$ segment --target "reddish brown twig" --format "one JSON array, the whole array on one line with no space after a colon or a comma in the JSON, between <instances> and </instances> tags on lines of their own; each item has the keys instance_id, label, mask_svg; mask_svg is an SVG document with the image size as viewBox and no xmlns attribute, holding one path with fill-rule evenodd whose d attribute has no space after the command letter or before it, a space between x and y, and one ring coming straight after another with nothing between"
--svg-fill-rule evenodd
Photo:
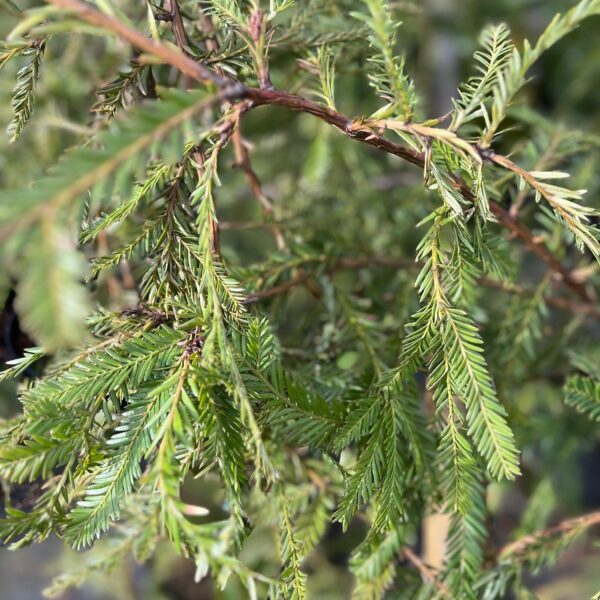
<instances>
[{"instance_id":1,"label":"reddish brown twig","mask_svg":"<svg viewBox=\"0 0 600 600\"><path fill-rule=\"evenodd\" d=\"M298 286L306 283L309 278L313 276L313 272L299 271L297 275L290 280L276 286L248 294L246 298L246 304L257 302L261 300L273 297L290 291Z\"/></svg>"},{"instance_id":2,"label":"reddish brown twig","mask_svg":"<svg viewBox=\"0 0 600 600\"><path fill-rule=\"evenodd\" d=\"M173 33L178 46L183 54L188 54L187 50L188 40L179 5L178 0L168 0L170 5L170 13Z\"/></svg>"},{"instance_id":3,"label":"reddish brown twig","mask_svg":"<svg viewBox=\"0 0 600 600\"><path fill-rule=\"evenodd\" d=\"M500 224L507 228L520 239L527 248L544 262L559 276L561 281L583 300L587 302L594 302L593 296L583 284L575 278L572 274L548 248L541 240L536 239L528 228L520 221L512 217L506 210L496 203L491 202L490 205L492 212Z\"/></svg>"},{"instance_id":4,"label":"reddish brown twig","mask_svg":"<svg viewBox=\"0 0 600 600\"><path fill-rule=\"evenodd\" d=\"M584 303L576 302L560 296L544 296L544 303L555 308L576 314L600 318L600 306L594 303ZM483 277L477 280L482 284L488 287L493 287L504 291L511 294L524 295L531 295L532 291L516 284L507 284L501 281Z\"/></svg>"},{"instance_id":5,"label":"reddish brown twig","mask_svg":"<svg viewBox=\"0 0 600 600\"><path fill-rule=\"evenodd\" d=\"M270 200L263 191L261 183L257 175L252 166L248 151L244 141L239 123L232 136L236 160L235 164L243 170L245 174L253 194L260 204L263 214L270 219L273 215L273 206ZM286 248L285 240L279 224L273 223L271 227L278 249L282 250Z\"/></svg>"},{"instance_id":6,"label":"reddish brown twig","mask_svg":"<svg viewBox=\"0 0 600 600\"><path fill-rule=\"evenodd\" d=\"M365 256L363 257L342 257L335 260L333 264L333 268L346 269L357 269L372 266L379 266L397 269L410 269L419 268L419 263L413 260L386 256Z\"/></svg>"},{"instance_id":7,"label":"reddish brown twig","mask_svg":"<svg viewBox=\"0 0 600 600\"><path fill-rule=\"evenodd\" d=\"M354 121L341 113L303 97L283 91L251 88L245 88L242 95L253 102L254 106L269 105L282 106L294 111L310 114L335 127L347 136L397 156L415 165L423 167L424 161L422 154L415 150L393 143L382 136L353 127Z\"/></svg>"},{"instance_id":8,"label":"reddish brown twig","mask_svg":"<svg viewBox=\"0 0 600 600\"><path fill-rule=\"evenodd\" d=\"M366 256L362 257L342 257L332 260L327 268L328 273L340 270L366 268L372 266L397 269L411 269L420 267L420 263L406 259L383 256ZM558 296L546 296L543 301L550 306L570 313L593 317L600 318L600 308L594 303L580 303ZM255 302L288 292L295 287L304 284L311 275L310 271L302 270L301 274L282 284L255 292L249 295L248 302ZM485 277L481 277L477 281L484 286L496 288L508 293L526 296L532 294L533 292L517 284L511 284Z\"/></svg>"},{"instance_id":9,"label":"reddish brown twig","mask_svg":"<svg viewBox=\"0 0 600 600\"><path fill-rule=\"evenodd\" d=\"M91 6L79 0L48 0L54 5L76 13L80 18L93 25L113 32L123 39L139 49L151 54L165 63L173 66L183 73L196 80L206 83L212 83L222 88L236 84L233 80L218 74L214 71L195 61L174 47L160 43L149 38L113 17L100 12Z\"/></svg>"},{"instance_id":10,"label":"reddish brown twig","mask_svg":"<svg viewBox=\"0 0 600 600\"><path fill-rule=\"evenodd\" d=\"M439 580L437 572L423 561L419 556L414 553L410 547L406 546L400 551L400 555L416 567L421 575L422 580L426 583L432 583L444 597L450 598L451 594L449 589L444 582Z\"/></svg>"},{"instance_id":11,"label":"reddish brown twig","mask_svg":"<svg viewBox=\"0 0 600 600\"><path fill-rule=\"evenodd\" d=\"M423 154L415 150L393 143L379 134L360 127L355 127L353 120L338 112L308 99L279 90L251 88L194 61L182 52L170 46L154 41L110 16L101 13L89 5L79 0L47 0L52 4L74 12L81 18L91 24L112 31L126 41L199 81L214 84L222 90L222 97L232 100L237 99L244 99L251 102L252 106L271 105L279 105L295 111L311 114L335 127L347 136L396 156L422 168L425 161ZM525 225L509 215L507 211L495 202L490 202L490 208L500 224L508 229L522 241L527 248L546 263L572 291L587 302L592 302L596 300L587 287L577 280L543 242L537 240ZM465 198L473 200L473 193L463 181L456 181L456 186ZM482 160L492 159L482 153ZM498 154L493 162L499 165Z\"/></svg>"},{"instance_id":12,"label":"reddish brown twig","mask_svg":"<svg viewBox=\"0 0 600 600\"><path fill-rule=\"evenodd\" d=\"M600 524L600 511L596 511L579 517L565 520L554 526L544 530L521 538L504 546L498 553L499 560L526 552L528 548L547 538L576 531L582 531L593 526Z\"/></svg>"}]
</instances>

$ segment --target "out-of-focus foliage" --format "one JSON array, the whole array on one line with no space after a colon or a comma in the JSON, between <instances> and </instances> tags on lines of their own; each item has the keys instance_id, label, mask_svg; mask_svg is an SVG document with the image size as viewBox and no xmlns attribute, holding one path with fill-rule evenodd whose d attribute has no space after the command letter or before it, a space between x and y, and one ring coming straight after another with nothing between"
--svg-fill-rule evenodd
<instances>
[{"instance_id":1,"label":"out-of-focus foliage","mask_svg":"<svg viewBox=\"0 0 600 600\"><path fill-rule=\"evenodd\" d=\"M161 569L160 557L172 552L193 560L197 577L227 597L313 598L478 598L530 597L531 575L552 565L568 544L600 522L598 512L553 523L583 510L573 475L580 454L597 442L600 414L598 177L599 103L591 82L598 79L600 2L394 2L383 0L171 0L160 3L54 1L33 6L3 0L6 22L0 57L3 101L0 116L7 129L0 166L0 293L14 301L21 326L37 345L10 361L0 380L18 379L21 413L0 423L0 474L7 500L0 535L16 549L56 534L76 551L96 544L88 560L55 580L48 593L57 594L99 572L126 569L132 559ZM432 566L420 542L430 513L447 514L443 560ZM199 82L175 68L186 57L213 70L212 81ZM146 52L112 34L127 30L156 40ZM519 515L504 516L498 499L517 496L524 506ZM28 503L19 500L22 489L34 490ZM423 168L401 161L402 152Z\"/></svg>"}]
</instances>

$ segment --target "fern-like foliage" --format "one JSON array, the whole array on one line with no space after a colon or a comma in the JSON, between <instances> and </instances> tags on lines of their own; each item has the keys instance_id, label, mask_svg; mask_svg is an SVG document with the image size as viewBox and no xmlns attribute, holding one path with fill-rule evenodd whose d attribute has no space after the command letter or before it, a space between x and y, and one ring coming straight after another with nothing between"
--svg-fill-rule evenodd
<instances>
[{"instance_id":1,"label":"fern-like foliage","mask_svg":"<svg viewBox=\"0 0 600 600\"><path fill-rule=\"evenodd\" d=\"M563 492L553 482L577 470L575 459L600 417L600 368L595 346L600 249L594 196L584 205L584 186L595 192L599 185L592 165L599 142L592 133L574 133L529 110L512 108L536 60L586 18L600 12L599 0L584 0L551 22L535 44L514 42L506 24L485 27L468 81L460 86L450 114L426 118L407 66L419 55L419 73L434 73L422 43L421 6L384 0L224 0L139 7L52 0L26 12L7 4L18 23L0 49L2 77L19 66L9 128L15 143L3 159L0 224L6 364L0 383L21 402L15 415L0 421L0 480L5 499L0 538L14 549L55 536L78 551L92 547L90 559L54 581L48 593L57 594L104 570L119 572L130 560L147 561L154 555L183 557L195 563L195 578L234 597L297 599L349 595L356 599L413 598L495 599L528 593L529 573L551 565L571 540L600 521L596 512L547 528ZM505 501L519 477L519 494L528 500L520 525L497 536ZM32 111L44 46L39 125L17 140ZM432 533L444 550L438 558L428 556ZM437 513L448 531L430 531L431 515ZM416 178L402 168L401 159L423 169ZM556 413L557 389L564 384L564 406ZM507 116L516 128L498 140ZM370 85L378 98L352 96ZM558 185L569 170L576 186Z\"/></svg>"},{"instance_id":2,"label":"fern-like foliage","mask_svg":"<svg viewBox=\"0 0 600 600\"><path fill-rule=\"evenodd\" d=\"M478 596L486 599L497 598L508 590L516 588L528 592L527 586L523 579L523 567L538 573L542 568L555 563L559 556L572 542L583 534L591 527L597 525L600 519L597 513L592 513L584 516L566 520L553 527L532 534L510 544L503 548L500 554L497 566L481 579L477 587Z\"/></svg>"},{"instance_id":3,"label":"fern-like foliage","mask_svg":"<svg viewBox=\"0 0 600 600\"><path fill-rule=\"evenodd\" d=\"M494 98L490 118L482 135L481 143L487 146L491 143L500 125L504 119L509 106L526 81L526 73L540 56L545 51L577 27L582 20L590 16L600 14L600 3L596 0L583 0L563 15L557 14L533 46L527 39L521 52L515 47L508 63L497 77L497 81L494 86L492 92Z\"/></svg>"},{"instance_id":4,"label":"fern-like foliage","mask_svg":"<svg viewBox=\"0 0 600 600\"><path fill-rule=\"evenodd\" d=\"M436 349L431 365L433 386L440 384L448 397L457 396L465 406L469 433L482 456L487 460L490 473L495 478L512 478L519 474L518 457L512 433L506 422L506 411L498 401L482 350L482 342L476 326L463 311L452 306L447 297L444 282L445 276L452 276L454 272L446 270L444 250L440 247L440 232L445 220L439 214L420 246L419 256L426 261L417 281L422 300L429 299L422 313L417 314L413 325L416 331L422 330L419 346L413 349L414 343L411 339L405 353L419 352L424 355L432 348Z\"/></svg>"},{"instance_id":5,"label":"fern-like foliage","mask_svg":"<svg viewBox=\"0 0 600 600\"><path fill-rule=\"evenodd\" d=\"M373 66L373 70L369 77L370 83L378 95L389 103L374 114L372 118L387 118L391 116L396 116L403 121L410 121L413 115L416 103L416 96L413 83L405 73L404 58L395 55L395 43L396 31L401 24L392 18L387 0L364 0L370 15L358 12L353 13L354 17L366 23L370 29L369 41L376 53L369 59Z\"/></svg>"},{"instance_id":6,"label":"fern-like foliage","mask_svg":"<svg viewBox=\"0 0 600 600\"><path fill-rule=\"evenodd\" d=\"M282 578L284 582L284 595L292 600L305 600L308 598L306 588L306 576L302 571L300 567L301 557L301 550L297 541L293 525L290 518L289 510L286 504L287 501L282 496L281 505L282 519L281 528L280 547L282 561L284 568L282 574Z\"/></svg>"},{"instance_id":7,"label":"fern-like foliage","mask_svg":"<svg viewBox=\"0 0 600 600\"><path fill-rule=\"evenodd\" d=\"M19 228L29 223L39 244L31 244L29 248L45 248L41 255L47 262L26 260L24 265L26 275L22 283L23 313L32 330L38 331L41 339L49 349L75 343L81 336L81 328L87 308L82 300L83 292L75 282L84 275L81 263L72 244L65 240L64 226L60 226L65 212L92 187L100 194L116 181L126 182L137 169L142 155L160 141L163 156L168 157L182 143L180 136L181 127L196 114L212 104L212 99L207 100L204 94L173 94L163 101L137 109L130 119L122 120L118 127L104 131L97 138L95 147L82 147L72 152L44 179L33 188L16 192L4 192L0 197L0 219L7 228L19 220ZM40 296L49 301L32 306L26 302ZM60 298L73 299L72 307L60 302ZM61 320L56 319L57 314L62 314Z\"/></svg>"},{"instance_id":8,"label":"fern-like foliage","mask_svg":"<svg viewBox=\"0 0 600 600\"><path fill-rule=\"evenodd\" d=\"M7 361L8 368L7 368L0 372L0 381L6 381L10 379L14 379L20 376L45 355L43 348L29 348L24 351L24 357Z\"/></svg>"},{"instance_id":9,"label":"fern-like foliage","mask_svg":"<svg viewBox=\"0 0 600 600\"><path fill-rule=\"evenodd\" d=\"M96 112L107 118L113 118L119 110L127 106L130 96L134 94L137 86L141 84L141 77L144 68L142 64L133 63L130 71L119 73L119 76L113 81L98 89L96 93L100 98L92 108Z\"/></svg>"},{"instance_id":10,"label":"fern-like foliage","mask_svg":"<svg viewBox=\"0 0 600 600\"><path fill-rule=\"evenodd\" d=\"M117 127L104 130L96 140L97 148L80 148L72 152L44 179L40 181L33 189L11 194L13 201L11 206L5 197L2 198L2 217L6 222L20 217L28 211L31 219L42 216L40 207L44 206L46 210L57 210L72 203L88 190L112 177L116 172L120 178L126 179L139 163L144 152L152 148L157 142L161 142L165 156L177 151L181 139L178 134L181 126L194 116L214 103L212 98L207 99L205 93L187 94L171 92L164 101L137 108L128 119L122 119Z\"/></svg>"},{"instance_id":11,"label":"fern-like foliage","mask_svg":"<svg viewBox=\"0 0 600 600\"><path fill-rule=\"evenodd\" d=\"M583 354L577 354L573 356L573 363L584 373L570 376L567 380L564 389L565 399L565 403L592 420L597 421L600 419L600 373L597 362L597 354L591 353L591 357Z\"/></svg>"},{"instance_id":12,"label":"fern-like foliage","mask_svg":"<svg viewBox=\"0 0 600 600\"><path fill-rule=\"evenodd\" d=\"M405 531L401 528L396 528L385 535L379 535L357 549L353 560L352 569L357 579L357 583L354 594L357 599L381 598L393 583L397 568L395 562L405 540Z\"/></svg>"},{"instance_id":13,"label":"fern-like foliage","mask_svg":"<svg viewBox=\"0 0 600 600\"><path fill-rule=\"evenodd\" d=\"M459 92L459 99L455 101L456 111L453 116L451 129L458 129L461 125L479 117L487 117L486 105L490 99L490 95L500 75L506 66L513 48L510 36L510 32L506 25L502 24L495 27L491 27L483 31L480 40L482 48L475 53L474 58L477 62L478 74L469 80Z\"/></svg>"},{"instance_id":14,"label":"fern-like foliage","mask_svg":"<svg viewBox=\"0 0 600 600\"><path fill-rule=\"evenodd\" d=\"M21 55L27 59L26 64L18 71L17 78L17 83L13 91L11 104L14 112L14 117L7 129L10 138L13 142L17 140L21 134L22 129L29 120L33 111L35 100L35 91L45 47L45 42L41 41L30 45L23 50Z\"/></svg>"},{"instance_id":15,"label":"fern-like foliage","mask_svg":"<svg viewBox=\"0 0 600 600\"><path fill-rule=\"evenodd\" d=\"M424 419L415 396L415 387L405 387L395 376L383 383L378 396L357 406L342 427L333 443L338 449L354 442L359 442L360 451L346 483L346 490L335 516L346 528L359 507L372 498L376 499L377 513L373 523L373 530L386 529L406 517L406 494L413 494L410 490L413 476L425 476L431 454L431 440L424 426ZM406 454L414 456L409 466L406 461Z\"/></svg>"},{"instance_id":16,"label":"fern-like foliage","mask_svg":"<svg viewBox=\"0 0 600 600\"><path fill-rule=\"evenodd\" d=\"M120 513L119 505L133 489L136 481L141 473L141 460L151 447L155 435L164 420L169 398L168 393L150 390L139 397L130 396L128 404L120 422L108 442L109 456L98 464L84 495L70 515L65 534L68 541L76 548L88 545L106 529L111 521L119 517Z\"/></svg>"},{"instance_id":17,"label":"fern-like foliage","mask_svg":"<svg viewBox=\"0 0 600 600\"><path fill-rule=\"evenodd\" d=\"M514 447L513 435L506 422L506 413L496 398L492 382L487 370L487 365L482 355L481 342L474 325L462 312L449 308L442 336L442 342L448 361L451 383L454 393L464 401L467 409L467 421L469 425L469 432L473 437L479 451L488 460L488 467L493 477L502 477L512 478L519 474L517 453Z\"/></svg>"}]
</instances>

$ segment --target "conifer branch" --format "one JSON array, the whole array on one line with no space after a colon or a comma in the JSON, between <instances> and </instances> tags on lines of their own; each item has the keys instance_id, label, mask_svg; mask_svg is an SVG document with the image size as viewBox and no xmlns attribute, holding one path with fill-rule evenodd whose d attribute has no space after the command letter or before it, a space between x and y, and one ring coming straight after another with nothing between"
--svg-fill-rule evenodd
<instances>
[{"instance_id":1,"label":"conifer branch","mask_svg":"<svg viewBox=\"0 0 600 600\"><path fill-rule=\"evenodd\" d=\"M261 183L257 175L252 166L247 146L241 131L241 126L239 122L232 136L236 159L236 165L243 169L253 194L260 204L263 215L267 218L272 218L273 214L273 204L263 191ZM286 250L286 244L284 236L279 225L273 223L272 228L274 237L279 250Z\"/></svg>"},{"instance_id":2,"label":"conifer branch","mask_svg":"<svg viewBox=\"0 0 600 600\"><path fill-rule=\"evenodd\" d=\"M424 562L410 547L406 546L401 550L400 555L402 556L417 568L421 575L425 583L433 583L438 590L442 595L442 597L451 598L451 594L449 589L446 584L438 579L438 575L435 570Z\"/></svg>"},{"instance_id":3,"label":"conifer branch","mask_svg":"<svg viewBox=\"0 0 600 600\"><path fill-rule=\"evenodd\" d=\"M580 532L594 526L600 524L600 511L596 511L577 517L565 520L556 525L542 531L529 535L525 536L507 544L500 549L498 555L499 562L517 559L521 556L526 555L529 550L543 543L547 540L557 537L561 537L574 532Z\"/></svg>"},{"instance_id":4,"label":"conifer branch","mask_svg":"<svg viewBox=\"0 0 600 600\"><path fill-rule=\"evenodd\" d=\"M116 63L100 61L92 71L103 83L95 126L30 188L22 183L38 166L6 173L7 187L0 194L1 253L11 277L0 277L0 291L19 280L6 305L39 343L0 375L0 380L17 379L22 414L0 423L0 473L6 498L0 537L18 547L56 535L79 550L102 536L118 544L95 565L56 585L79 584L90 570L117 567L129 549L139 561L151 557L164 537L216 586L224 588L232 574L252 597L307 598L315 580L306 576L330 546L319 544L333 520L359 539L347 562L355 580L354 597L375 600L392 595L475 599L519 594L527 584L525 573L550 564L574 537L600 521L594 512L543 530L560 494L541 464L574 465L574 445L600 416L600 370L595 346L577 335L599 312L596 296L599 268L589 257L572 264L571 243L600 259L595 210L582 204L583 192L553 184L567 159L577 158L577 179L593 181L586 158L600 142L590 134L566 136L534 111L514 111L526 125L504 156L489 148L531 64L551 45L600 8L599 0L585 0L550 24L536 44L517 49L505 24L484 30L475 56L476 74L460 87L451 113L420 122L414 83L396 45L396 6L387 0L268 0L203 0L195 16L178 0L148 7L146 37L115 4L94 6L78 0L49 0L50 5L26 10L0 53L0 67L54 33L114 34L126 44L114 46L129 68L115 75ZM489 553L488 485L522 476L534 488L512 544ZM383 102L370 117L352 119L338 109L351 86L335 86L349 68L362 73ZM412 550L424 517L434 511L448 515L444 563L432 568ZM264 554L276 580L246 568L241 558L260 530L279 537L279 558ZM282 128L261 130L258 106L278 106L301 115ZM248 186L263 212L261 222L244 223L237 193L246 198ZM395 156L420 168L424 177L383 175ZM23 73L23 118L30 107L37 65ZM70 114L80 114L72 95L49 88L44 107L61 98ZM216 481L215 496L205 505L188 481ZM341 6L356 8L365 28L345 30ZM566 374L560 420L547 406ZM264 145L250 155L245 124L260 131ZM7 159L7 166L22 158L19 149L41 134L35 127ZM330 47L354 39L361 59ZM267 190L274 189L286 218L276 218ZM541 273L528 266L527 249L548 265ZM44 60L49 73L66 59L52 51ZM230 227L247 233L221 235L221 216L234 219ZM518 212L530 193L542 210ZM399 183L408 197L400 203L389 191ZM58 135L47 155L53 159L65 142ZM345 137L381 151L367 155ZM243 174L242 179L227 171L228 156ZM277 246L260 244L271 229ZM121 284L117 269L128 268L128 281ZM14 319L6 339L12 353ZM334 21L343 31L321 32ZM287 294L302 285L308 294ZM301 70L287 69L292 58Z\"/></svg>"},{"instance_id":5,"label":"conifer branch","mask_svg":"<svg viewBox=\"0 0 600 600\"><path fill-rule=\"evenodd\" d=\"M362 257L337 257L327 260L327 272L333 274L338 270L350 270L368 268L374 266L393 269L412 270L419 268L418 262L386 256L366 256ZM308 270L303 270L287 281L275 286L258 290L247 295L245 303L253 303L279 295L284 294L305 283L310 278L317 274ZM587 303L574 301L557 295L547 295L544 300L548 305L567 312L589 316L595 318L600 318L600 309L596 303L591 302ZM517 284L508 283L487 277L479 277L477 282L487 287L495 288L510 294L529 296L533 294L532 290ZM317 259L308 262L323 262Z\"/></svg>"},{"instance_id":6,"label":"conifer branch","mask_svg":"<svg viewBox=\"0 0 600 600\"><path fill-rule=\"evenodd\" d=\"M11 102L14 113L13 119L9 125L7 131L11 138L11 142L15 142L20 136L22 130L30 118L33 111L35 99L35 90L45 48L45 41L41 40L33 43L28 47L22 50L21 55L28 58L28 62L19 71L17 77L17 84L13 92Z\"/></svg>"},{"instance_id":7,"label":"conifer branch","mask_svg":"<svg viewBox=\"0 0 600 600\"><path fill-rule=\"evenodd\" d=\"M335 127L347 136L399 157L419 167L425 167L425 157L422 152L393 143L362 124L353 120L334 110L302 97L279 90L250 88L218 74L191 59L183 53L148 38L112 17L103 14L79 0L47 0L51 3L74 12L85 21L113 32L130 43L178 69L183 73L201 82L212 83L222 88L221 99L244 99L252 102L251 106L272 105L280 105L294 111L310 114L326 122ZM586 301L590 299L588 290L574 279L570 273L542 242L537 242L527 228L515 218L511 218L500 205L490 201L490 209L501 225L509 229L522 240L524 244L564 280L566 285ZM473 201L474 197L472 192L464 182L456 180L453 184L466 200ZM481 158L498 163L498 155L486 152L481 152ZM473 154L480 154L475 145L468 151Z\"/></svg>"},{"instance_id":8,"label":"conifer branch","mask_svg":"<svg viewBox=\"0 0 600 600\"><path fill-rule=\"evenodd\" d=\"M116 18L100 12L88 4L79 0L47 0L52 4L67 11L71 11L90 24L112 32L139 49L162 60L167 64L171 64L184 74L202 82L215 84L219 87L226 87L231 84L231 80L194 61L179 50L153 40L123 23Z\"/></svg>"}]
</instances>

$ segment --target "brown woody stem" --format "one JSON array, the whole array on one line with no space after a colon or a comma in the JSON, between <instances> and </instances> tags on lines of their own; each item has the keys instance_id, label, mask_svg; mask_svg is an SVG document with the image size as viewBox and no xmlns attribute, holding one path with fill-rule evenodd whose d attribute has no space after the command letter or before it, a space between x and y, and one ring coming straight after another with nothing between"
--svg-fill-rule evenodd
<instances>
[{"instance_id":1,"label":"brown woody stem","mask_svg":"<svg viewBox=\"0 0 600 600\"><path fill-rule=\"evenodd\" d=\"M361 257L339 257L332 261L327 269L329 273L338 270L351 270L377 266L385 268L402 269L420 268L420 263L410 260L384 256L365 256ZM304 284L316 273L302 269L299 273L289 280L275 286L259 290L248 295L247 302L252 303L256 302L289 292L296 287ZM600 308L594 303L585 303L573 301L559 296L546 296L543 301L554 308L567 312L596 318L600 318ZM529 296L533 294L531 290L515 284L508 284L501 281L481 276L478 281L481 285L498 289L510 294Z\"/></svg>"},{"instance_id":2,"label":"brown woody stem","mask_svg":"<svg viewBox=\"0 0 600 600\"><path fill-rule=\"evenodd\" d=\"M554 536L568 534L569 532L582 531L593 526L600 524L600 511L596 511L582 516L562 521L557 525L542 531L529 535L523 537L501 548L498 554L500 560L525 553L530 547L543 540Z\"/></svg>"},{"instance_id":3,"label":"brown woody stem","mask_svg":"<svg viewBox=\"0 0 600 600\"><path fill-rule=\"evenodd\" d=\"M181 72L203 83L213 84L222 90L222 95L231 100L242 99L251 102L251 106L272 105L282 106L295 111L310 114L335 127L347 136L398 157L419 167L423 167L425 162L423 154L417 151L392 142L377 133L353 126L354 121L341 113L300 96L276 89L261 89L248 87L193 60L178 49L155 41L108 15L103 14L91 6L79 0L47 0L52 4L73 12L86 22L113 32L126 41L166 63L176 68ZM533 253L546 263L574 293L587 302L596 300L584 284L578 281L542 241L538 241L524 224L511 215L497 203L492 201L490 207L499 224L508 229ZM455 180L456 187L466 199L473 200L473 193L463 180ZM482 153L482 159L501 165L497 155L490 153L493 159Z\"/></svg>"}]
</instances>

